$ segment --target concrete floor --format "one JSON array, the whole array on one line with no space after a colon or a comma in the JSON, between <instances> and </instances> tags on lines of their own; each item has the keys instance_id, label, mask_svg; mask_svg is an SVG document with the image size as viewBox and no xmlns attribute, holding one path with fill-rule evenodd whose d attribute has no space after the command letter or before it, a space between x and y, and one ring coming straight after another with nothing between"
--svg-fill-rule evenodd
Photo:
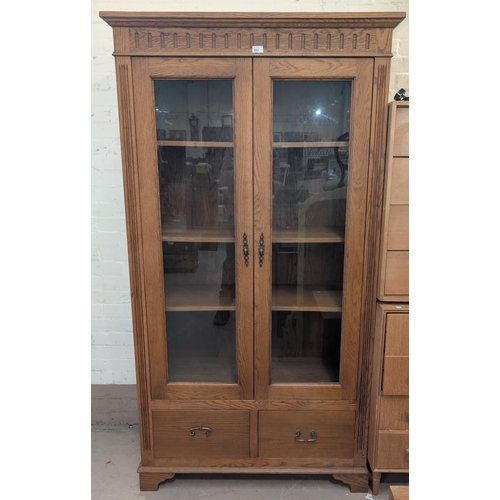
<instances>
[{"instance_id":1,"label":"concrete floor","mask_svg":"<svg viewBox=\"0 0 500 500\"><path fill-rule=\"evenodd\" d=\"M136 472L140 459L139 433L137 426L131 427L127 426L92 426L91 434L92 442L92 475L91 480L92 500L156 500L163 499L190 500L200 499L231 500L336 500L344 499L355 500L367 499L388 500L389 484L407 484L408 475L383 475L378 496L372 497L371 490L367 493L351 493L349 487L329 476L283 475L196 475L192 474L176 475L174 479L160 484L158 492L140 492L139 487L139 476Z\"/></svg>"}]
</instances>

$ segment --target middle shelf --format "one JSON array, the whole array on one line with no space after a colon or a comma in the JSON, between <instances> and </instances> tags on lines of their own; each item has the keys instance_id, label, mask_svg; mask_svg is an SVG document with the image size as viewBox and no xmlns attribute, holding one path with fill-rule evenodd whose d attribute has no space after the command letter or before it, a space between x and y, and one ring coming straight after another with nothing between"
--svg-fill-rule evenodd
<instances>
[{"instance_id":1,"label":"middle shelf","mask_svg":"<svg viewBox=\"0 0 500 500\"><path fill-rule=\"evenodd\" d=\"M318 286L273 286L272 305L272 311L304 311L327 312L342 312L342 292L328 290L324 287ZM165 301L166 311L214 311L223 310L232 311L236 310L234 297L227 296L227 292L220 293L221 287L217 286L195 285L171 285L165 284Z\"/></svg>"},{"instance_id":2,"label":"middle shelf","mask_svg":"<svg viewBox=\"0 0 500 500\"><path fill-rule=\"evenodd\" d=\"M235 241L234 232L234 227L230 226L177 227L164 224L162 227L162 240L173 242L202 242L213 243L217 242L226 243L230 243ZM272 235L272 239L273 243L337 243L345 241L345 227L308 227L299 228L273 228Z\"/></svg>"}]
</instances>

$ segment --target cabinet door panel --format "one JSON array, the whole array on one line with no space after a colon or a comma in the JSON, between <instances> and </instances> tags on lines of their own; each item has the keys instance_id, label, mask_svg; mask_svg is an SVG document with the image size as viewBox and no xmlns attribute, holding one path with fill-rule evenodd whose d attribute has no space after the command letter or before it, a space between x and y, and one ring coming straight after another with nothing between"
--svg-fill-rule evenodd
<instances>
[{"instance_id":1,"label":"cabinet door panel","mask_svg":"<svg viewBox=\"0 0 500 500\"><path fill-rule=\"evenodd\" d=\"M145 319L149 348L152 398L180 399L249 398L253 393L252 363L253 359L252 324L253 316L252 257L243 255L243 242L252 238L251 187L252 182L251 159L251 61L247 59L134 58L133 63L134 97L138 142L138 155L143 244L145 253L145 292L148 311Z\"/></svg>"},{"instance_id":2,"label":"cabinet door panel","mask_svg":"<svg viewBox=\"0 0 500 500\"><path fill-rule=\"evenodd\" d=\"M366 59L270 59L254 59L254 166L254 264L255 285L259 293L255 296L256 354L256 394L259 399L338 399L355 397L359 340L360 308L369 152L369 132L373 62Z\"/></svg>"}]
</instances>

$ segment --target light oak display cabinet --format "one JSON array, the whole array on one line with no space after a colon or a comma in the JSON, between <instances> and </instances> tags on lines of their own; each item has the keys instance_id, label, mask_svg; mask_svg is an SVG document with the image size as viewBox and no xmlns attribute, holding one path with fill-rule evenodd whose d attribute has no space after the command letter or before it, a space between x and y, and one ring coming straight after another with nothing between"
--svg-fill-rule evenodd
<instances>
[{"instance_id":1,"label":"light oak display cabinet","mask_svg":"<svg viewBox=\"0 0 500 500\"><path fill-rule=\"evenodd\" d=\"M100 16L113 27L121 137L141 441L140 490L157 490L159 483L179 473L286 473L329 474L359 492L368 490L367 452L369 395L378 265L392 31L406 16L402 13L146 13L104 12Z\"/></svg>"}]
</instances>

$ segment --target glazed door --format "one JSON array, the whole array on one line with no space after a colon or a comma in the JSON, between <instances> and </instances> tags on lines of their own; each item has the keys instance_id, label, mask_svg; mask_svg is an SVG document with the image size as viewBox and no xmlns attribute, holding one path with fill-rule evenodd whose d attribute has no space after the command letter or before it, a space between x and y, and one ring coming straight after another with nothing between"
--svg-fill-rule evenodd
<instances>
[{"instance_id":1,"label":"glazed door","mask_svg":"<svg viewBox=\"0 0 500 500\"><path fill-rule=\"evenodd\" d=\"M249 250L252 238L252 59L182 58L133 58L134 103L139 165L140 207L143 231L142 235L147 313L144 318L148 341L152 399L251 399L253 395L253 258Z\"/></svg>"},{"instance_id":2,"label":"glazed door","mask_svg":"<svg viewBox=\"0 0 500 500\"><path fill-rule=\"evenodd\" d=\"M369 152L373 62L368 59L330 59L255 58L254 63L254 265L255 307L255 367L256 395L258 399L286 400L335 399L353 400L356 396L360 331L360 311Z\"/></svg>"}]
</instances>

